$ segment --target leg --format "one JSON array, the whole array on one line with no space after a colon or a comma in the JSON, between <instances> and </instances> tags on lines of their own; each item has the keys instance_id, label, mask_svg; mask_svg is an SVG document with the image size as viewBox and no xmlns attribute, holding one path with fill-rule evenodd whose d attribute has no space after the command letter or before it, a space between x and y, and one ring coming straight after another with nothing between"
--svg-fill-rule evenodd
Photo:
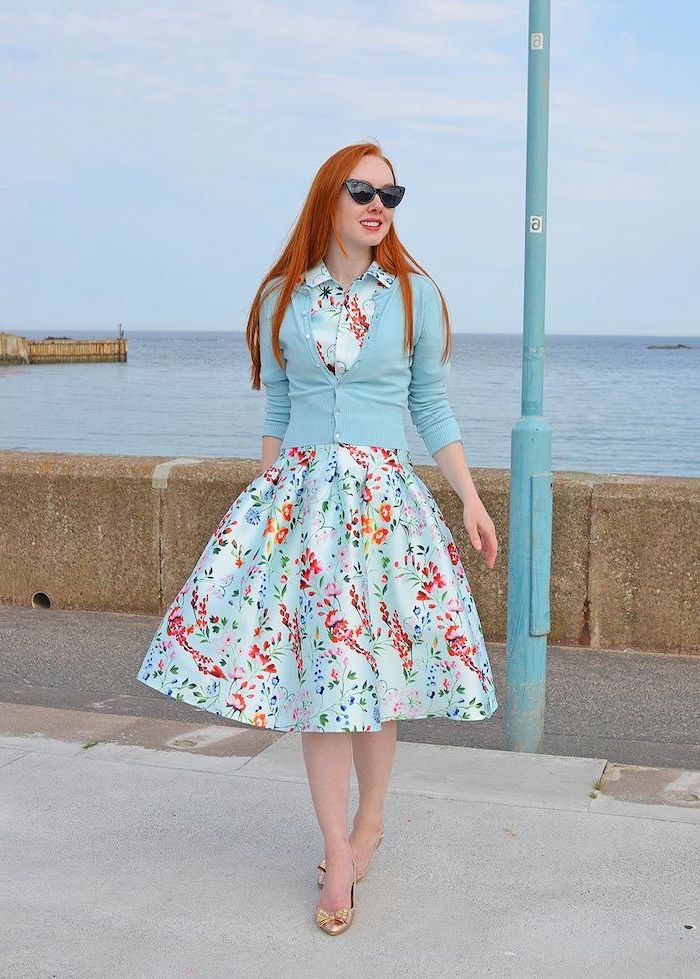
<instances>
[{"instance_id":1,"label":"leg","mask_svg":"<svg viewBox=\"0 0 700 979\"><path fill-rule=\"evenodd\" d=\"M350 791L350 775L352 763L352 750L348 732L302 732L302 749L313 802L318 822L324 838L327 871L322 892L316 905L330 911L343 907L349 907L351 886L353 877L352 854L348 837L347 814Z\"/></svg>"},{"instance_id":2,"label":"leg","mask_svg":"<svg viewBox=\"0 0 700 979\"><path fill-rule=\"evenodd\" d=\"M374 851L384 819L385 796L394 762L397 739L397 721L383 721L381 732L351 732L353 755L359 790L359 805L353 821L353 829L350 835L350 843L357 862L358 877L364 873Z\"/></svg>"}]
</instances>

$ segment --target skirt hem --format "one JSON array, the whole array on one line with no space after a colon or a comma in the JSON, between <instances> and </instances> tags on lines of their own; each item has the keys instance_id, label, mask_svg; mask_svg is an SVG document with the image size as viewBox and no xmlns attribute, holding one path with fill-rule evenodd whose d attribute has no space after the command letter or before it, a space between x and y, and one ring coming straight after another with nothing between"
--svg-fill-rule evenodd
<instances>
[{"instance_id":1,"label":"skirt hem","mask_svg":"<svg viewBox=\"0 0 700 979\"><path fill-rule=\"evenodd\" d=\"M488 705L490 712L486 714L476 714L472 716L456 715L438 711L418 714L399 713L380 717L379 721L362 727L341 728L330 726L301 727L297 725L291 726L279 726L267 724L260 724L241 718L235 718L203 706L183 695L177 696L170 696L158 686L137 675L137 680L171 700L178 701L194 708L199 711L217 716L236 724L261 730L276 731L283 733L353 733L379 731L384 721L401 720L407 721L434 718L443 718L456 721L481 721L490 719L499 707L494 694L489 698Z\"/></svg>"}]
</instances>

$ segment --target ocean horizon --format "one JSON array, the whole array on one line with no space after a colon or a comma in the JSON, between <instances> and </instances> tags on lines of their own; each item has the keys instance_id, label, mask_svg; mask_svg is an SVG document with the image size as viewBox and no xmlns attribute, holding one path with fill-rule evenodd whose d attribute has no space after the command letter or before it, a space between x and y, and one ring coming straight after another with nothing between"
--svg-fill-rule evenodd
<instances>
[{"instance_id":1,"label":"ocean horizon","mask_svg":"<svg viewBox=\"0 0 700 979\"><path fill-rule=\"evenodd\" d=\"M264 394L250 387L250 360L243 332L231 330L126 330L128 357L127 363L0 365L1 446L4 450L142 455L260 458ZM548 333L545 338L544 418L552 425L552 470L609 473L700 477L698 423L700 404L700 337ZM448 393L464 439L468 464L474 467L509 468L511 431L520 414L521 335L517 333L454 333ZM116 337L116 331L56 330L10 331L32 338L56 337L97 338ZM434 464L406 412L406 431L413 463ZM688 345L680 349L649 349L653 345Z\"/></svg>"}]
</instances>

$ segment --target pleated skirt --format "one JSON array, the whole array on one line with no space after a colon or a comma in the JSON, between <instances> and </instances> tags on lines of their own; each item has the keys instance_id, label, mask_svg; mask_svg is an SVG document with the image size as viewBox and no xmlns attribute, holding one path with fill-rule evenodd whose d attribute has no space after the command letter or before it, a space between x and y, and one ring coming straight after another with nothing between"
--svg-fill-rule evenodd
<instances>
[{"instance_id":1,"label":"pleated skirt","mask_svg":"<svg viewBox=\"0 0 700 979\"><path fill-rule=\"evenodd\" d=\"M221 518L190 575L163 616L138 672L138 680L168 697L247 725L283 731L378 731L385 720L443 717L458 720L488 719L497 708L494 683L480 620L458 549L435 498L413 468L409 449L328 443L282 449L274 464L247 485Z\"/></svg>"}]
</instances>

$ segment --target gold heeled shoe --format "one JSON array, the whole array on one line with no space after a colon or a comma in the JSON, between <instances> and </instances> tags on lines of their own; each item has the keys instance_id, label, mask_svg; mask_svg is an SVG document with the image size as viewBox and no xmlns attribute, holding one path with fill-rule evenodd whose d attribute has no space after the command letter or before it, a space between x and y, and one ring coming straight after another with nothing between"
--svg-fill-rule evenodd
<instances>
[{"instance_id":1,"label":"gold heeled shoe","mask_svg":"<svg viewBox=\"0 0 700 979\"><path fill-rule=\"evenodd\" d=\"M322 908L316 907L316 923L323 931L330 935L335 935L340 934L346 930L353 921L355 908L355 887L357 880L356 864L353 858L353 882L351 886L350 908L344 908L329 912Z\"/></svg>"},{"instance_id":2,"label":"gold heeled shoe","mask_svg":"<svg viewBox=\"0 0 700 979\"><path fill-rule=\"evenodd\" d=\"M364 873L357 878L358 884L366 876L374 854L381 843L384 836L384 828L382 826L379 837ZM326 869L325 862L325 858L317 865L320 872L318 879L318 886L322 888L325 877Z\"/></svg>"}]
</instances>

